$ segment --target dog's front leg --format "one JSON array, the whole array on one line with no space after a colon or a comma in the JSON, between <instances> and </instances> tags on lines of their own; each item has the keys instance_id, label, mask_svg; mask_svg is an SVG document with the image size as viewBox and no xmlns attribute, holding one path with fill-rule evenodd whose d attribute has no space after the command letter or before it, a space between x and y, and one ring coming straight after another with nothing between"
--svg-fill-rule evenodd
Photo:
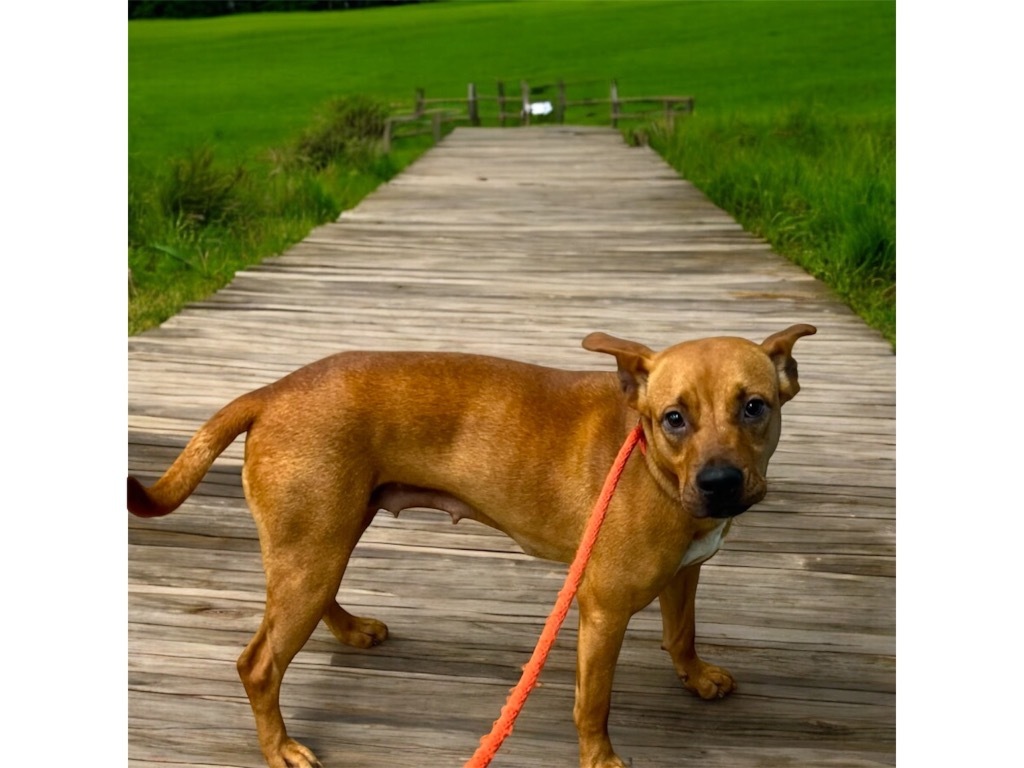
<instances>
[{"instance_id":1,"label":"dog's front leg","mask_svg":"<svg viewBox=\"0 0 1024 768\"><path fill-rule=\"evenodd\" d=\"M698 564L682 569L675 574L660 594L659 600L663 621L663 648L670 653L675 669L684 686L704 699L722 698L735 689L735 681L729 672L715 665L704 662L697 654L695 647L695 599L701 565Z\"/></svg>"},{"instance_id":2,"label":"dog's front leg","mask_svg":"<svg viewBox=\"0 0 1024 768\"><path fill-rule=\"evenodd\" d=\"M628 611L616 611L596 606L581 593L579 600L579 630L574 718L578 733L581 768L625 768L625 763L614 753L608 733L608 722L614 671L630 615Z\"/></svg>"}]
</instances>

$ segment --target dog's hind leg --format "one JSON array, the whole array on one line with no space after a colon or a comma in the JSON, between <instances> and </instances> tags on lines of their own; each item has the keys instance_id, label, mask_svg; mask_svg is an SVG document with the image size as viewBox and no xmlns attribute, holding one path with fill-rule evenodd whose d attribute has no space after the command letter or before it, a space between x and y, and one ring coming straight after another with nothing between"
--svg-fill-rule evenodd
<instances>
[{"instance_id":1,"label":"dog's hind leg","mask_svg":"<svg viewBox=\"0 0 1024 768\"><path fill-rule=\"evenodd\" d=\"M288 492L255 494L260 503L249 502L259 527L267 589L265 613L259 629L238 660L237 668L254 713L260 746L270 768L317 768L321 764L309 749L288 736L280 709L280 689L287 666L309 638L320 620L334 603L342 576L360 531L362 510L343 509L340 501L323 499L316 494L298 492L294 487Z\"/></svg>"},{"instance_id":2,"label":"dog's hind leg","mask_svg":"<svg viewBox=\"0 0 1024 768\"><path fill-rule=\"evenodd\" d=\"M436 509L451 514L453 523L464 518L480 518L479 513L464 502L450 494L439 491L396 483L388 483L375 489L369 499L359 536L363 533L379 510L385 510L396 516L405 509L416 508ZM337 639L343 644L360 648L368 648L378 645L388 637L388 630L385 624L375 619L353 616L335 601L327 609L323 617L325 623Z\"/></svg>"},{"instance_id":3,"label":"dog's hind leg","mask_svg":"<svg viewBox=\"0 0 1024 768\"><path fill-rule=\"evenodd\" d=\"M318 563L315 568L282 574L278 568L267 567L268 586L266 608L262 623L252 640L238 659L237 668L254 713L260 746L270 768L315 768L321 764L309 749L288 737L280 708L280 689L284 674L290 662L306 643L324 612L325 604L332 600L336 592L344 562L343 558L331 563Z\"/></svg>"},{"instance_id":4,"label":"dog's hind leg","mask_svg":"<svg viewBox=\"0 0 1024 768\"><path fill-rule=\"evenodd\" d=\"M319 617L314 617L308 632L299 632L294 625L279 631L270 616L268 599L268 613L256 634L238 660L237 668L250 702L256 722L260 747L269 768L319 768L321 764L310 750L287 735L280 707L280 688L284 672L288 664L308 638Z\"/></svg>"},{"instance_id":5,"label":"dog's hind leg","mask_svg":"<svg viewBox=\"0 0 1024 768\"><path fill-rule=\"evenodd\" d=\"M322 618L329 629L338 641L345 645L358 648L370 648L380 644L388 638L388 628L384 623L372 618L355 616L349 612L335 600L330 602ZM356 540L358 540L372 521L377 511L376 506L371 503L368 507Z\"/></svg>"}]
</instances>

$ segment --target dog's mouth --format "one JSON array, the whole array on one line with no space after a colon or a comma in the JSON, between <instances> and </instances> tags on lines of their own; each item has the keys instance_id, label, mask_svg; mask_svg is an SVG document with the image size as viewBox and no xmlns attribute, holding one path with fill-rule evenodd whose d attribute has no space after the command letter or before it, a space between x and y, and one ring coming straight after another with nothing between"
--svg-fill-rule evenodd
<instances>
[{"instance_id":1,"label":"dog's mouth","mask_svg":"<svg viewBox=\"0 0 1024 768\"><path fill-rule=\"evenodd\" d=\"M707 502L702 510L704 514L698 514L697 517L708 517L716 519L724 519L738 516L750 508L753 504L715 502L708 504Z\"/></svg>"}]
</instances>

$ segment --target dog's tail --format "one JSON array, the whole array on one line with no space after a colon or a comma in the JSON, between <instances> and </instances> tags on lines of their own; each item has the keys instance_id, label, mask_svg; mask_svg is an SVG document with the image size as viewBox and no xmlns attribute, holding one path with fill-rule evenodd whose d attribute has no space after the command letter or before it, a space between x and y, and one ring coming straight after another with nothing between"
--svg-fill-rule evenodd
<instances>
[{"instance_id":1,"label":"dog's tail","mask_svg":"<svg viewBox=\"0 0 1024 768\"><path fill-rule=\"evenodd\" d=\"M207 421L195 434L164 475L152 486L147 488L133 476L127 476L127 507L130 512L139 517L157 517L169 514L182 504L196 488L215 460L234 440L239 434L248 431L260 409L260 399L254 392L240 397L228 404Z\"/></svg>"}]
</instances>

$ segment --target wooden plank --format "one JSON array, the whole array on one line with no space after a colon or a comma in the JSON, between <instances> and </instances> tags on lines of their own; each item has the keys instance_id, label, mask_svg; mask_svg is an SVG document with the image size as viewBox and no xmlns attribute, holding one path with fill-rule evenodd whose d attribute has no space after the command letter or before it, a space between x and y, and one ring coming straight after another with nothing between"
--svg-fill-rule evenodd
<instances>
[{"instance_id":1,"label":"wooden plank","mask_svg":"<svg viewBox=\"0 0 1024 768\"><path fill-rule=\"evenodd\" d=\"M129 342L129 470L147 478L162 472L198 426L225 402L320 357L347 349L457 349L567 368L610 368L610 362L579 348L584 334L601 329L658 347L698 336L728 334L760 339L792 322L813 322L820 333L798 346L803 391L786 409L782 441L771 466L769 498L739 519L722 552L705 566L698 597L698 643L703 654L735 672L741 688L726 701L705 704L683 692L660 645L660 617L655 604L633 617L620 660L610 725L616 745L638 768L696 762L710 766L873 766L895 765L895 361L887 344L813 280L744 231L646 148L628 148L613 130L558 126L497 130L460 128L396 179L286 253L238 275L228 288ZM369 652L343 648L321 626L290 669L282 696L288 726L329 765L462 765L493 720L531 649L566 567L529 558L499 533L467 520L455 526L441 512L409 511L397 518L380 513L357 548L338 595L346 606L389 623L390 640ZM251 714L233 665L260 620L264 598L258 541L240 490L242 439L227 450L192 498L168 519L128 521L129 766L261 766ZM538 688L493 766L576 765L576 739L572 723L575 617L573 609Z\"/></svg>"}]
</instances>

